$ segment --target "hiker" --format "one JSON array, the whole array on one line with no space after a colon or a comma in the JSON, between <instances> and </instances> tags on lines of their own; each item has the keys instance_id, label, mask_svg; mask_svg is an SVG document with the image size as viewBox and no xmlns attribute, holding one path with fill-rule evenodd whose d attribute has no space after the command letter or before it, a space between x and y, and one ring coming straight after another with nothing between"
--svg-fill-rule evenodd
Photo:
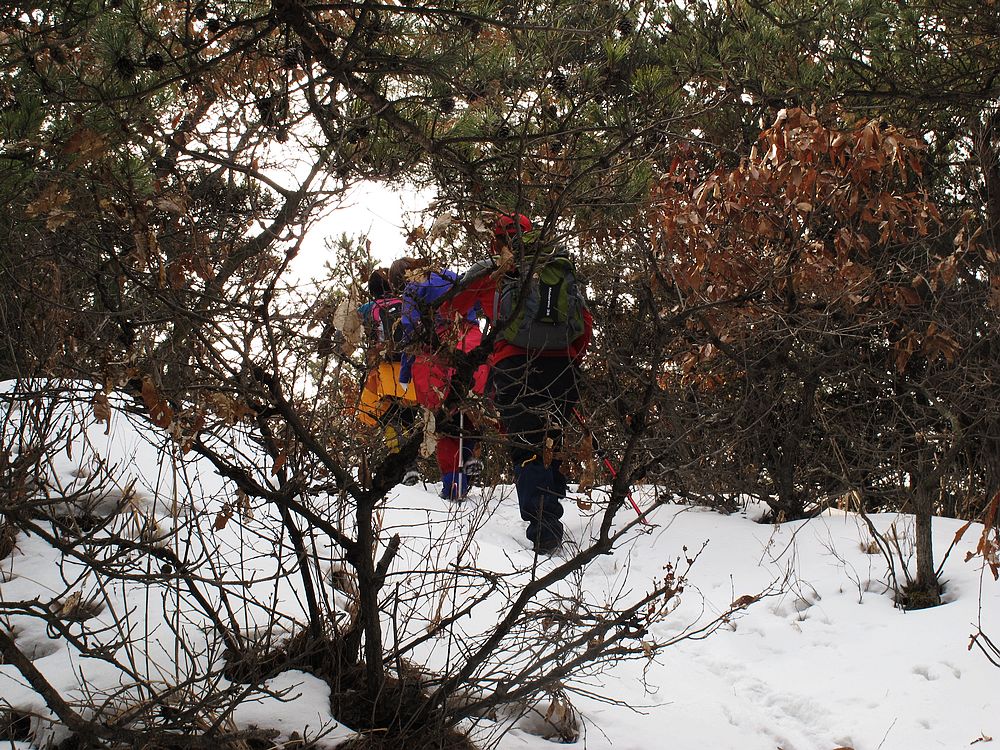
<instances>
[{"instance_id":1,"label":"hiker","mask_svg":"<svg viewBox=\"0 0 1000 750\"><path fill-rule=\"evenodd\" d=\"M457 290L443 301L437 313L445 318L479 311L491 324L495 338L490 358L493 395L509 445L521 517L527 523L526 536L536 553L549 554L561 547L563 536L561 499L567 495L567 480L560 470L559 452L563 425L569 422L572 410L579 400L578 369L591 338L592 320L576 278L573 263L565 252L545 252L527 237L533 230L530 220L520 213L498 216L491 241L491 259L474 265L459 281Z\"/></svg>"},{"instance_id":2,"label":"hiker","mask_svg":"<svg viewBox=\"0 0 1000 750\"><path fill-rule=\"evenodd\" d=\"M389 280L388 269L380 268L372 273L368 281L368 290L372 299L358 308L369 343L368 353L370 369L365 379L358 406L357 416L363 424L382 427L384 444L391 454L398 452L404 439L412 433L419 412L416 394L412 385L401 385L399 375L402 356L402 332L400 321L403 304L401 299L393 294ZM410 466L405 471L402 483L408 486L415 485L421 478L416 466Z\"/></svg>"},{"instance_id":3,"label":"hiker","mask_svg":"<svg viewBox=\"0 0 1000 750\"><path fill-rule=\"evenodd\" d=\"M415 354L405 353L401 364L400 382L414 388L415 397L422 406L435 412L436 456L442 479L441 497L457 502L465 499L471 486L471 480L481 472L482 464L476 455L478 441L476 437L477 423L468 410L453 408L445 411L441 408L449 393L455 368L450 365L444 351L450 348L465 352L473 350L481 344L482 334L475 311L449 318L439 315L427 316L434 324L422 332L423 311L428 311L443 297L455 288L458 274L446 269L434 271L422 261L403 257L392 264L389 275L394 288L402 287L401 297L403 301L402 325L404 341L416 341L422 333L428 346ZM484 392L488 369L483 365L475 374L472 390L480 395Z\"/></svg>"}]
</instances>

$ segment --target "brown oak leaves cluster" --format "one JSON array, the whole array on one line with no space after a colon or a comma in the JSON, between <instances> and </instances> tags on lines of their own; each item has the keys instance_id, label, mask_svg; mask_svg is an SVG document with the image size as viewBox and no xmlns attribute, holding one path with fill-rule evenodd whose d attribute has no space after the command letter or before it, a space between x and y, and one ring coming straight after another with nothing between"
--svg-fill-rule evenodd
<instances>
[{"instance_id":1,"label":"brown oak leaves cluster","mask_svg":"<svg viewBox=\"0 0 1000 750\"><path fill-rule=\"evenodd\" d=\"M919 325L910 325L907 313L959 278L963 256L974 242L966 229L953 244L941 246L941 215L922 186L922 142L877 119L832 127L801 109L782 110L751 151L734 167L719 166L705 177L695 153L680 154L659 183L653 209L661 295L674 306L704 306L690 325L705 332L682 359L682 370L692 375L738 340L754 336L766 319L769 325L799 327L833 316L855 331L858 324L875 323L892 342L893 367L902 372L915 352L929 359L954 360L959 345L944 325L919 318Z\"/></svg>"}]
</instances>

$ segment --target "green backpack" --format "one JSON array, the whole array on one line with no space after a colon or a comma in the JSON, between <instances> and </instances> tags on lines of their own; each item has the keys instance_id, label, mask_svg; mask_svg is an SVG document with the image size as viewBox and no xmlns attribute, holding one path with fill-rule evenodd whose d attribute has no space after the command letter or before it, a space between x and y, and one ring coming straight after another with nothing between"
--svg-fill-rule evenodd
<instances>
[{"instance_id":1,"label":"green backpack","mask_svg":"<svg viewBox=\"0 0 1000 750\"><path fill-rule=\"evenodd\" d=\"M560 251L524 260L519 272L506 276L498 286L494 309L496 313L496 325L499 330L498 337L529 351L548 351L565 350L585 331L584 314L586 303L583 291L577 279L574 263L565 252Z\"/></svg>"}]
</instances>

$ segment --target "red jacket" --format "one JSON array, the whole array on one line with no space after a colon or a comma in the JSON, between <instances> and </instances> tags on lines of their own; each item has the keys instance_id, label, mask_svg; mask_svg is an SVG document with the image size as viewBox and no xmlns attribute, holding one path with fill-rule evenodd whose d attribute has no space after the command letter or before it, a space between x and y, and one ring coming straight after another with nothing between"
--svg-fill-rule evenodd
<instances>
[{"instance_id":1,"label":"red jacket","mask_svg":"<svg viewBox=\"0 0 1000 750\"><path fill-rule=\"evenodd\" d=\"M441 304L439 310L445 317L466 316L470 311L478 307L489 321L493 322L496 314L494 307L497 296L497 280L490 274L484 274L471 281L452 297ZM568 357L578 363L582 360L592 336L593 320L589 311L585 307L583 311L584 325L584 332L574 340L566 350L555 350L536 352L533 356L550 357ZM497 337L489 362L492 365L511 356L527 354L525 350Z\"/></svg>"}]
</instances>

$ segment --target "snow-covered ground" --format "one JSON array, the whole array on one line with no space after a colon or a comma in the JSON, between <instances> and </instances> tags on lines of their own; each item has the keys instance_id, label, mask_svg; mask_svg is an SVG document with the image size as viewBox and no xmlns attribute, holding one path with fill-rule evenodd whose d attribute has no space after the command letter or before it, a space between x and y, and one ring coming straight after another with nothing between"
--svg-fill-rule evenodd
<instances>
[{"instance_id":1,"label":"snow-covered ground","mask_svg":"<svg viewBox=\"0 0 1000 750\"><path fill-rule=\"evenodd\" d=\"M972 525L951 553L944 568L946 604L908 613L895 608L886 588L886 560L874 550L867 526L857 515L833 510L809 522L764 525L754 522L755 508L734 516L666 503L652 511L653 528L633 530L611 556L601 556L582 578L583 589L599 597L609 592L642 592L671 563L700 551L676 607L649 634L662 642L711 622L739 601L750 602L708 637L682 640L654 657L615 664L586 682L587 694L568 693L584 724L577 747L631 749L835 750L961 748L1000 740L1000 673L968 641L980 621L987 633L1000 631L1000 587L977 558L965 562L982 528ZM176 491L179 470L118 417L109 436L87 413L79 418L90 423L52 466L66 490L93 474L94 456L102 455L105 467L114 464L120 486L135 478L124 513L139 531L141 517L153 518L162 530L181 517L196 518L199 532L184 538L192 560L202 544L223 557L248 548L238 516L222 529L214 528L221 505L235 496L212 471L195 463L182 466L194 491ZM531 578L534 559L521 540L521 525L511 487L477 488L463 506L448 505L429 487L396 488L383 515L383 527L403 534L398 570L421 560L456 561L466 533L476 530L461 558L504 576L515 587ZM131 611L141 612L143 644L129 658L137 671L168 683L186 674L195 657L178 650L172 634L183 630L190 654L198 654L198 623L181 623L169 600L145 584L122 585L115 606L98 614L112 630ZM329 687L311 675L289 670L267 685L284 696L249 695L232 716L233 725L266 727L312 737L324 730L326 747L352 734L329 714ZM17 615L3 618L7 630L52 684L76 700L112 696L122 677L94 659L79 659L73 648L34 618ZM60 602L83 585L54 548L36 535L20 534L15 551L0 563L0 602L8 613L15 602ZM0 703L45 714L44 703L9 664L0 665ZM522 720L499 741L503 750L552 748L530 718ZM260 599L288 606L290 618L301 613L295 576L262 583L270 593ZM572 539L585 544L600 504L589 512L568 501L565 521ZM904 555L909 552L910 520L904 516L874 516L871 521L884 533L894 527ZM935 519L936 558L940 560L963 523L949 519ZM496 609L486 605L461 622L464 632L484 631L496 622ZM273 557L249 556L241 563L261 577L276 572ZM431 666L441 661L445 645L433 641L421 652ZM562 558L540 560L534 574L552 569ZM649 505L653 490L645 487L638 500ZM476 729L483 736L496 736L487 722ZM626 506L618 517L624 525L633 511Z\"/></svg>"}]
</instances>

